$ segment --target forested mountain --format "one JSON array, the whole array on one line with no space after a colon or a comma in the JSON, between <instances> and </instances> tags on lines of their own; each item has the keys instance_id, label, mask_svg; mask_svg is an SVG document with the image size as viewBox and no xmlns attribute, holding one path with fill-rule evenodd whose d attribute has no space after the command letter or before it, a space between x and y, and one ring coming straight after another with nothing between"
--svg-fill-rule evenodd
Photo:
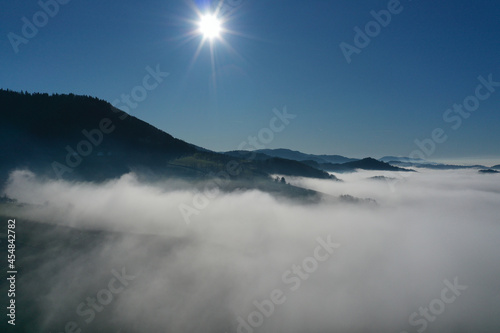
<instances>
[{"instance_id":1,"label":"forested mountain","mask_svg":"<svg viewBox=\"0 0 500 333\"><path fill-rule=\"evenodd\" d=\"M249 156L233 156L212 152L175 138L161 130L139 119L113 107L109 102L88 96L66 95L31 94L0 90L1 117L0 130L0 175L2 182L6 180L8 172L16 168L26 168L51 178L75 179L93 181L99 181L115 177L133 170L165 177L177 177L193 179L203 179L219 172L226 172L229 167L238 170L230 175L234 179L270 178L270 174L278 174L322 178L334 178L323 171L295 161L280 159L259 160Z\"/></svg>"}]
</instances>

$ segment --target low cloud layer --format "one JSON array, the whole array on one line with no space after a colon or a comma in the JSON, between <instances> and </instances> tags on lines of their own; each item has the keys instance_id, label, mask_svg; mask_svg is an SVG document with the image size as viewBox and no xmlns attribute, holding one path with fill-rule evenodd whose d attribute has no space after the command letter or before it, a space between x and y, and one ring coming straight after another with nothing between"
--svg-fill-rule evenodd
<instances>
[{"instance_id":1,"label":"low cloud layer","mask_svg":"<svg viewBox=\"0 0 500 333\"><path fill-rule=\"evenodd\" d=\"M340 175L344 182L287 177L287 182L336 196L344 194L377 200L378 206L331 203L307 204L278 200L263 192L253 191L219 194L187 225L179 211L180 204L190 203L196 193L180 182L165 181L152 184L141 183L132 173L104 184L76 183L43 180L26 171L15 171L3 191L6 196L26 204L4 214L14 217L20 226L25 220L45 223L33 246L24 250L30 257L21 259L32 266L25 267L19 281L20 296L29 299L34 321L41 332L62 332L69 323L84 332L351 332L491 332L500 326L500 263L497 246L500 240L500 176L481 175L474 171L437 171L419 170L390 186L386 181L369 179L373 176L395 177L392 173L366 172Z\"/></svg>"}]
</instances>

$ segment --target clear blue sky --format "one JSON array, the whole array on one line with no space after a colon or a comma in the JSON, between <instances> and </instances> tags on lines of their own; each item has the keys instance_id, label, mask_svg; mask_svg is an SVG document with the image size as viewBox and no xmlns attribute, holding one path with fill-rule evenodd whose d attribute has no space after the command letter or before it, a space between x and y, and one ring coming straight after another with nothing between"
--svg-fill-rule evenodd
<instances>
[{"instance_id":1,"label":"clear blue sky","mask_svg":"<svg viewBox=\"0 0 500 333\"><path fill-rule=\"evenodd\" d=\"M231 0L235 10L225 16L223 41L214 41L215 64L212 69L210 44L205 43L194 63L193 59L202 36L185 37L196 28L193 4L203 11L210 1L158 0L130 1L72 0L62 6L27 43L19 44L17 54L7 36L11 32L22 37L23 16L33 23L33 16L43 24L43 15L35 15L41 8L37 1L1 0L0 87L31 92L71 93L95 96L111 102L143 82L147 65L171 74L130 113L181 139L216 151L233 150L250 135L257 135L262 128L269 126L273 108L285 107L296 116L265 148L289 148L312 153L340 154L355 157L394 155L408 155L418 147L413 140L430 138L433 129L442 128L448 137L447 142L435 144L435 152L426 157L432 160L487 159L500 163L500 86L496 88L456 130L458 113L447 114L455 120L447 122L442 118L447 110L475 93L479 75L500 83L500 2L481 0L450 0L446 1L402 0L399 6L394 5L390 23L373 32L369 45L352 54L349 64L339 45L344 42L354 46L355 26L364 30L367 23L374 20L371 11L387 10L390 1L310 0Z\"/></svg>"}]
</instances>

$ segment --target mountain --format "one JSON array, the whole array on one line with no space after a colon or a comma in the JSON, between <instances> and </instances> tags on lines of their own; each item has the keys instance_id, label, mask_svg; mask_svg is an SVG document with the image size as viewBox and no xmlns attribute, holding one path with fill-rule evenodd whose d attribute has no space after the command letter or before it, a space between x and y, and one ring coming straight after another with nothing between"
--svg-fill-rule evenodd
<instances>
[{"instance_id":1,"label":"mountain","mask_svg":"<svg viewBox=\"0 0 500 333\"><path fill-rule=\"evenodd\" d=\"M495 170L491 169L484 169L477 171L480 173L491 174L500 173L500 171Z\"/></svg>"},{"instance_id":2,"label":"mountain","mask_svg":"<svg viewBox=\"0 0 500 333\"><path fill-rule=\"evenodd\" d=\"M24 167L51 177L93 180L101 180L117 176L136 168L145 168L156 171L165 170L168 161L194 153L198 150L192 145L175 138L145 122L114 108L107 102L89 96L34 94L22 94L0 89L0 105L2 105L0 129L0 158L2 162L0 169L2 176L13 168Z\"/></svg>"},{"instance_id":3,"label":"mountain","mask_svg":"<svg viewBox=\"0 0 500 333\"><path fill-rule=\"evenodd\" d=\"M149 124L114 107L107 102L90 96L34 94L20 93L0 89L0 120L0 185L5 182L10 171L16 168L25 168L49 178L57 178L90 181L101 181L117 177L131 171L140 171L141 175L152 177L174 177L199 181L224 173L233 180L250 181L248 186L267 184L272 191L285 190L292 193L291 186L282 186L273 182L270 174L335 179L327 173L296 161L272 158L261 161L244 157L237 157L216 153L180 140Z\"/></svg>"},{"instance_id":4,"label":"mountain","mask_svg":"<svg viewBox=\"0 0 500 333\"><path fill-rule=\"evenodd\" d=\"M378 160L402 167L415 167L442 170L470 169L483 168L488 168L482 165L454 165L432 162L425 160L417 158L402 157L388 156L383 157Z\"/></svg>"},{"instance_id":5,"label":"mountain","mask_svg":"<svg viewBox=\"0 0 500 333\"><path fill-rule=\"evenodd\" d=\"M351 159L345 157L339 156L342 159L352 160L351 161L342 163L320 162L326 160L319 157L321 156L335 160L337 155L312 155L286 149L260 149L262 150L248 151L234 151L226 152L225 154L235 157L242 157L259 161L273 161L275 164L280 159L289 161L287 167L292 170L299 164L291 165L291 160L297 161L297 159L313 156L313 159L304 160L300 160L300 164L304 164L312 168L326 171L345 172L355 171L356 169L367 170L392 171L415 171L409 169L393 166L388 163L382 162L372 158L366 158L361 160ZM289 156L289 158L281 157L274 160L271 156L273 155ZM302 170L302 174L307 174L307 170ZM267 170L272 173L272 169ZM317 178L322 178L318 176L314 176Z\"/></svg>"},{"instance_id":6,"label":"mountain","mask_svg":"<svg viewBox=\"0 0 500 333\"><path fill-rule=\"evenodd\" d=\"M299 161L303 164L315 169L334 172L349 172L357 170L355 169L368 170L391 171L414 171L414 170L397 167L387 163L371 158L357 159L353 159L337 155L319 155L307 154L297 151L286 149L259 149L261 150L249 151L235 151L225 152L224 154L235 157L240 157L257 161L270 161L273 156L278 156L279 159ZM326 160L335 161L335 160L348 161L340 163L326 162ZM293 169L293 168L289 161L288 167ZM274 160L275 164L278 160ZM305 170L302 171L307 174Z\"/></svg>"},{"instance_id":7,"label":"mountain","mask_svg":"<svg viewBox=\"0 0 500 333\"><path fill-rule=\"evenodd\" d=\"M237 163L242 169L238 177L249 180L256 176L265 177L275 174L306 177L324 179L330 179L337 180L336 177L329 174L323 170L318 169L296 161L278 158L273 158L269 157L264 159L253 158L253 155L246 155L246 158L236 157L216 153L198 152L197 153L174 160L169 164L181 167L190 168L196 170L202 170L206 173L210 172L215 173L219 172L232 163Z\"/></svg>"},{"instance_id":8,"label":"mountain","mask_svg":"<svg viewBox=\"0 0 500 333\"><path fill-rule=\"evenodd\" d=\"M428 163L414 163L404 162L392 161L391 164L397 165L403 167L415 167L432 169L439 170L448 170L469 169L486 168L485 166L481 165L454 165L438 163L426 164Z\"/></svg>"},{"instance_id":9,"label":"mountain","mask_svg":"<svg viewBox=\"0 0 500 333\"><path fill-rule=\"evenodd\" d=\"M339 180L334 176L329 174L323 171L297 161L279 158L272 158L257 162L261 169L270 174L277 174L293 176L299 174L305 177L324 179L328 179Z\"/></svg>"},{"instance_id":10,"label":"mountain","mask_svg":"<svg viewBox=\"0 0 500 333\"><path fill-rule=\"evenodd\" d=\"M366 170L389 171L414 171L414 170L397 167L381 161L369 157L361 160L350 162L338 164L328 163L318 163L314 161L304 161L304 163L316 168L319 168L327 171L336 172L352 172L357 169Z\"/></svg>"},{"instance_id":11,"label":"mountain","mask_svg":"<svg viewBox=\"0 0 500 333\"><path fill-rule=\"evenodd\" d=\"M392 177L380 176L374 176L367 179L378 181L392 181L396 179L397 178Z\"/></svg>"},{"instance_id":12,"label":"mountain","mask_svg":"<svg viewBox=\"0 0 500 333\"><path fill-rule=\"evenodd\" d=\"M491 169L500 169L500 165L494 165L496 166L492 166Z\"/></svg>"},{"instance_id":13,"label":"mountain","mask_svg":"<svg viewBox=\"0 0 500 333\"><path fill-rule=\"evenodd\" d=\"M223 154L238 158L249 160L259 160L261 161L266 160L272 158L272 156L263 153L259 153L255 151L235 150L237 151L232 151L224 152Z\"/></svg>"},{"instance_id":14,"label":"mountain","mask_svg":"<svg viewBox=\"0 0 500 333\"><path fill-rule=\"evenodd\" d=\"M373 158L368 157L358 161L350 162L342 164L341 165L342 168L354 169L371 170L375 170L396 171L413 171L413 170L401 168L399 167L393 166L388 163L382 162L377 160Z\"/></svg>"},{"instance_id":15,"label":"mountain","mask_svg":"<svg viewBox=\"0 0 500 333\"><path fill-rule=\"evenodd\" d=\"M422 159L417 158L403 157L389 156L385 156L381 158L378 160L380 161L393 164L399 162L411 163L416 164L434 164L430 162Z\"/></svg>"},{"instance_id":16,"label":"mountain","mask_svg":"<svg viewBox=\"0 0 500 333\"><path fill-rule=\"evenodd\" d=\"M286 149L262 149L254 151L266 155L273 157L282 158L291 160L300 161L311 160L320 163L343 163L355 161L359 159L353 159L338 155L320 155L308 154L297 151Z\"/></svg>"}]
</instances>

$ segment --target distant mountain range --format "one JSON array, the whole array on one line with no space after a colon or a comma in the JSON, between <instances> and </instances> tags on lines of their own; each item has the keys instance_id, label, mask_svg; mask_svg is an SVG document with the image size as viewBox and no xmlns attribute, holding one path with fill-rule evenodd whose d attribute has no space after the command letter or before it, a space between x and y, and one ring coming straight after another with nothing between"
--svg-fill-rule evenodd
<instances>
[{"instance_id":1,"label":"distant mountain range","mask_svg":"<svg viewBox=\"0 0 500 333\"><path fill-rule=\"evenodd\" d=\"M378 160L402 167L415 167L433 169L442 170L465 169L469 169L488 168L483 165L457 165L447 164L432 162L425 160L421 159L417 159L406 157L385 156Z\"/></svg>"},{"instance_id":2,"label":"distant mountain range","mask_svg":"<svg viewBox=\"0 0 500 333\"><path fill-rule=\"evenodd\" d=\"M439 163L417 158L390 156L385 156L377 160L370 158L359 159L355 158L351 158L339 155L320 155L308 154L288 149L259 149L251 152L252 159L263 160L273 157L283 158L298 161L309 165L316 168L331 172L350 172L358 169L363 170L398 171L410 171L413 167L434 169L441 170L468 169L488 169L483 165L456 165ZM224 153L233 156L243 156L250 153L246 151L231 151ZM493 169L500 169L500 164L490 168ZM383 163L377 163L374 161L385 162ZM359 162L363 162L347 164L351 162Z\"/></svg>"},{"instance_id":3,"label":"distant mountain range","mask_svg":"<svg viewBox=\"0 0 500 333\"><path fill-rule=\"evenodd\" d=\"M304 177L339 180L329 172L352 172L357 170L410 171L402 166L427 165L420 161L388 156L382 160L396 160L391 163L370 158L358 159L335 155L313 155L287 149L265 149L254 151L236 151L217 153L173 137L149 124L114 107L108 102L87 96L19 93L0 89L0 185L6 181L9 172L17 168L26 168L46 177L75 180L100 181L113 178L132 171L152 177L174 177L203 182L214 177L228 177L242 186L259 186L273 192L284 190L300 194L301 189L292 189L290 185L273 182L273 175ZM500 169L500 165L492 168ZM434 168L440 165L432 164Z\"/></svg>"},{"instance_id":4,"label":"distant mountain range","mask_svg":"<svg viewBox=\"0 0 500 333\"><path fill-rule=\"evenodd\" d=\"M397 167L387 163L371 158L365 158L363 159L345 163L319 163L312 161L306 161L302 162L309 165L326 171L337 172L352 172L358 170L358 169L363 170L391 171L414 172L414 170Z\"/></svg>"},{"instance_id":5,"label":"distant mountain range","mask_svg":"<svg viewBox=\"0 0 500 333\"><path fill-rule=\"evenodd\" d=\"M379 160L383 162L390 163L402 162L403 163L424 164L433 164L433 163L426 160L421 159L417 158L403 157L389 156L385 156L379 159Z\"/></svg>"},{"instance_id":6,"label":"distant mountain range","mask_svg":"<svg viewBox=\"0 0 500 333\"><path fill-rule=\"evenodd\" d=\"M308 154L297 151L286 149L261 149L254 152L261 153L272 157L276 157L298 161L304 161L308 160L317 162L318 163L332 163L336 164L339 163L343 163L356 161L359 159L350 158L338 155L320 155Z\"/></svg>"},{"instance_id":7,"label":"distant mountain range","mask_svg":"<svg viewBox=\"0 0 500 333\"><path fill-rule=\"evenodd\" d=\"M257 160L267 160L272 157L276 157L293 160L317 169L332 172L353 172L359 169L364 170L395 171L413 171L413 170L396 167L384 162L371 158L358 159L350 158L338 155L320 155L306 154L298 151L294 151L287 149L262 149L249 152L250 151L234 151L226 152L227 155L238 157L251 158ZM336 162L326 162L328 161L338 161Z\"/></svg>"},{"instance_id":8,"label":"distant mountain range","mask_svg":"<svg viewBox=\"0 0 500 333\"><path fill-rule=\"evenodd\" d=\"M438 163L429 163L431 162L425 163L404 162L394 161L389 162L394 165L397 165L403 167L415 167L432 169L441 170L467 169L469 169L487 168L486 166L480 165L454 165Z\"/></svg>"}]
</instances>

